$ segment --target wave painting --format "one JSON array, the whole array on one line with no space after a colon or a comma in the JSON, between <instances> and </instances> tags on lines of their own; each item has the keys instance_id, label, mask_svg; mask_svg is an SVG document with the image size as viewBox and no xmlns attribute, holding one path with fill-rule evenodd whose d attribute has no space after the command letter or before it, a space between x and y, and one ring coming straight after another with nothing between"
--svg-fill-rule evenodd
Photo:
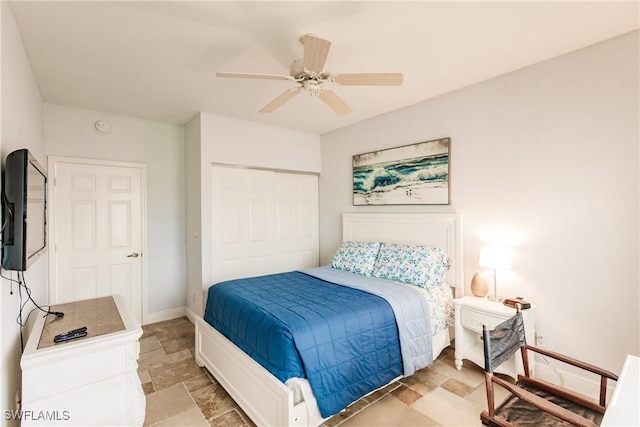
<instances>
[{"instance_id":1,"label":"wave painting","mask_svg":"<svg viewBox=\"0 0 640 427\"><path fill-rule=\"evenodd\" d=\"M449 204L449 138L402 147L354 156L353 161L353 181L354 205L420 204Z\"/></svg>"}]
</instances>

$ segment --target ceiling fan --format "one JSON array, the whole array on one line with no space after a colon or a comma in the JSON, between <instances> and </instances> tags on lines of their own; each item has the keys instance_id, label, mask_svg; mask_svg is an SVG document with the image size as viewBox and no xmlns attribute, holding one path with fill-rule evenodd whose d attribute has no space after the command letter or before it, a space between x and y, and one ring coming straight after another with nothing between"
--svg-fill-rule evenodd
<instances>
[{"instance_id":1,"label":"ceiling fan","mask_svg":"<svg viewBox=\"0 0 640 427\"><path fill-rule=\"evenodd\" d=\"M290 68L290 75L282 75L230 72L216 72L217 77L296 81L300 86L287 90L260 110L263 113L270 113L301 92L308 92L312 95L316 95L330 107L337 115L344 115L353 111L332 89L324 85L342 85L401 86L403 82L403 73L369 73L347 74L332 74L323 70L330 47L331 42L309 34L301 36L300 41L304 47L304 53L303 58L295 59Z\"/></svg>"}]
</instances>

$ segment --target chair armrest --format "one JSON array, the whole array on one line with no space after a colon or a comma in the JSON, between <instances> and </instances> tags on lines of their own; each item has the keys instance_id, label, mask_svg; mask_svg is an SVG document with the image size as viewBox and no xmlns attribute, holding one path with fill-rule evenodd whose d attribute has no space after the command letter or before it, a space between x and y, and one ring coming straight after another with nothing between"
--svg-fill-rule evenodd
<instances>
[{"instance_id":1,"label":"chair armrest","mask_svg":"<svg viewBox=\"0 0 640 427\"><path fill-rule=\"evenodd\" d=\"M544 411L560 418L568 422L579 426L590 427L597 427L597 424L572 412L523 389L496 376L492 376L491 381L505 388L514 395Z\"/></svg>"},{"instance_id":2,"label":"chair armrest","mask_svg":"<svg viewBox=\"0 0 640 427\"><path fill-rule=\"evenodd\" d=\"M524 346L529 350L541 354L548 356L552 358L566 363L591 372L598 375L618 381L618 376L610 371L607 371L598 367L568 356L562 354L538 347L526 344L528 345Z\"/></svg>"}]
</instances>

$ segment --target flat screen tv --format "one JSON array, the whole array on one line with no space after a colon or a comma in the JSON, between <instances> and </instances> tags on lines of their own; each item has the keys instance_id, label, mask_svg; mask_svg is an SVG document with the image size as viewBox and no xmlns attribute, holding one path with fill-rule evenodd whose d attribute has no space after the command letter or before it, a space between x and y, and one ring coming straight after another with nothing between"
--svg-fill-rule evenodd
<instances>
[{"instance_id":1,"label":"flat screen tv","mask_svg":"<svg viewBox=\"0 0 640 427\"><path fill-rule=\"evenodd\" d=\"M45 171L26 148L11 152L7 157L3 175L2 198L3 213L2 248L2 266L5 270L24 271L38 258L44 253L47 246L46 226L47 176Z\"/></svg>"}]
</instances>

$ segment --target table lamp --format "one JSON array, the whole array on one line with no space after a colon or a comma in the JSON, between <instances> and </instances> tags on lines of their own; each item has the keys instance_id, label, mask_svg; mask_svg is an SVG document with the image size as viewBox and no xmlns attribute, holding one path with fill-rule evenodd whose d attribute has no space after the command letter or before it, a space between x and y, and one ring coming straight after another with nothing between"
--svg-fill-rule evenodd
<instances>
[{"instance_id":1,"label":"table lamp","mask_svg":"<svg viewBox=\"0 0 640 427\"><path fill-rule=\"evenodd\" d=\"M511 266L508 252L506 248L495 246L483 246L481 249L479 261L479 266L487 268L493 269L494 289L493 297L488 297L489 300L494 301L502 301L503 298L499 297L497 291L496 270L499 269L503 270L512 268Z\"/></svg>"}]
</instances>

